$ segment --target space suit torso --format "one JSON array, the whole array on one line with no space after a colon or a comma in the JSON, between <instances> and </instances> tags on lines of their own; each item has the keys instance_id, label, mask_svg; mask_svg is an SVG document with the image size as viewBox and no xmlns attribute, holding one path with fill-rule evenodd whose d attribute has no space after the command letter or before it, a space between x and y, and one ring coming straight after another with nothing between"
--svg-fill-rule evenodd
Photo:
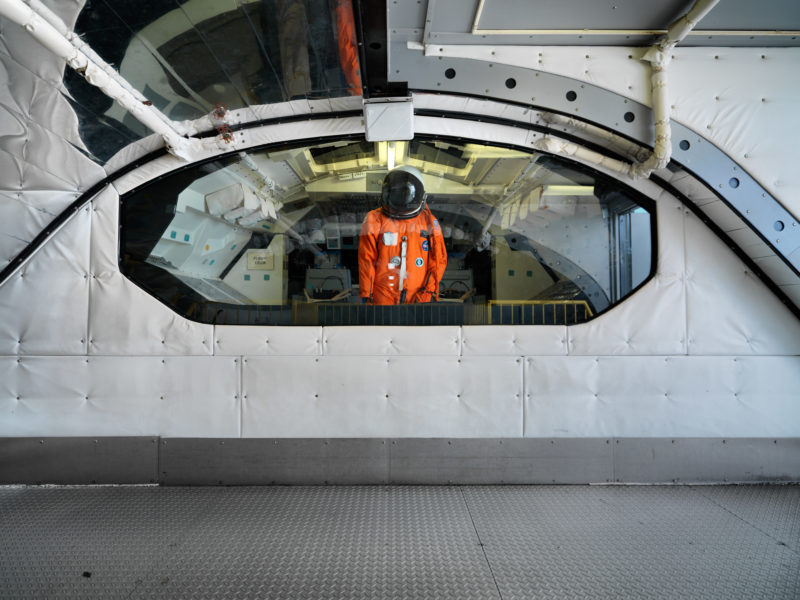
<instances>
[{"instance_id":1,"label":"space suit torso","mask_svg":"<svg viewBox=\"0 0 800 600\"><path fill-rule=\"evenodd\" d=\"M426 302L438 300L439 283L446 267L447 258L441 226L426 206L419 215L409 219L393 219L385 215L380 208L368 213L362 226L358 250L360 295L365 298L372 298L373 304L393 304Z\"/></svg>"}]
</instances>

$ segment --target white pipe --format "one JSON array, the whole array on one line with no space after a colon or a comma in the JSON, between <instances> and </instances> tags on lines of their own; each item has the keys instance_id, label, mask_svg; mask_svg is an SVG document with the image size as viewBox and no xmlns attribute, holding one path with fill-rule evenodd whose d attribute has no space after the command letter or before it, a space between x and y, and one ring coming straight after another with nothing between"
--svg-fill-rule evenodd
<instances>
[{"instance_id":1,"label":"white pipe","mask_svg":"<svg viewBox=\"0 0 800 600\"><path fill-rule=\"evenodd\" d=\"M656 138L653 153L643 162L630 165L629 174L632 178L649 177L653 171L666 167L670 160L672 152L669 101L666 69L671 59L670 53L674 46L684 39L704 16L717 4L720 0L698 0L688 13L671 24L666 35L645 53L643 60L651 63L652 108L654 116L655 134Z\"/></svg>"},{"instance_id":2,"label":"white pipe","mask_svg":"<svg viewBox=\"0 0 800 600\"><path fill-rule=\"evenodd\" d=\"M579 158L589 163L603 167L615 172L625 174L629 174L631 167L629 163L608 157L579 145L562 139L547 135L533 144L536 149L550 153L565 156Z\"/></svg>"},{"instance_id":3,"label":"white pipe","mask_svg":"<svg viewBox=\"0 0 800 600\"><path fill-rule=\"evenodd\" d=\"M645 160L651 153L649 150L635 143L629 141L612 131L572 117L555 113L543 112L540 115L540 119L544 122L550 125L558 126L568 129L576 130L584 134L603 141L608 145L616 148L625 153L634 160Z\"/></svg>"},{"instance_id":4,"label":"white pipe","mask_svg":"<svg viewBox=\"0 0 800 600\"><path fill-rule=\"evenodd\" d=\"M103 68L90 58L84 50L77 48L63 32L21 0L0 0L0 14L23 27L30 35L46 48L64 60L91 84L116 101L133 116L151 130L162 136L170 152L176 156L189 161L203 145L199 140L191 140L183 137L171 121L159 111L132 92L130 84L123 85L124 79L120 76L112 77ZM50 13L49 17L58 19L56 24L62 21Z\"/></svg>"}]
</instances>

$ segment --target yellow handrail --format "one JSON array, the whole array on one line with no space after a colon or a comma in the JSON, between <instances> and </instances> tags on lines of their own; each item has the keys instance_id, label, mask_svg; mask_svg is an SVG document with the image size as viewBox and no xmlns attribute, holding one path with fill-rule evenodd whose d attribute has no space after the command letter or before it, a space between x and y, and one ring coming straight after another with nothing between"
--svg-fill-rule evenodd
<instances>
[{"instance_id":1,"label":"yellow handrail","mask_svg":"<svg viewBox=\"0 0 800 600\"><path fill-rule=\"evenodd\" d=\"M501 306L521 306L530 305L553 306L553 324L556 324L556 306L564 306L564 317L566 322L567 311L567 306L572 306L573 310L574 322L579 322L578 317L578 306L583 306L585 319L594 315L589 304L586 300L488 300L489 307L496 305ZM489 324L492 324L492 311L489 310L488 318Z\"/></svg>"}]
</instances>

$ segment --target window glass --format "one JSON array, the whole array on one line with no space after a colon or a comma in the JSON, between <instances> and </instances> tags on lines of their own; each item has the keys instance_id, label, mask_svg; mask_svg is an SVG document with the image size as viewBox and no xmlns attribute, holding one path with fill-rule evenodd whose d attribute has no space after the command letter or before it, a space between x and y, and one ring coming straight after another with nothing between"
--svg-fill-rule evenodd
<instances>
[{"instance_id":1,"label":"window glass","mask_svg":"<svg viewBox=\"0 0 800 600\"><path fill-rule=\"evenodd\" d=\"M179 121L199 118L210 113L219 105L232 109L304 98L325 98L359 94L361 86L354 18L351 0L242 0L235 2L221 2L217 0L150 0L144 3L125 0L88 0L76 20L75 31L105 61L114 66L127 81L170 119ZM122 146L123 137L137 139L151 133L125 110L68 69L64 84L75 105L90 108L78 112L88 150L103 161ZM108 129L114 140L110 143L94 132Z\"/></svg>"},{"instance_id":2,"label":"window glass","mask_svg":"<svg viewBox=\"0 0 800 600\"><path fill-rule=\"evenodd\" d=\"M121 260L123 271L145 289L189 318L208 323L305 325L570 324L588 321L624 298L649 278L653 269L655 219L652 202L611 179L552 155L496 146L419 137L409 142L369 142L351 139L299 147L270 148L191 167L139 189L123 197Z\"/></svg>"}]
</instances>

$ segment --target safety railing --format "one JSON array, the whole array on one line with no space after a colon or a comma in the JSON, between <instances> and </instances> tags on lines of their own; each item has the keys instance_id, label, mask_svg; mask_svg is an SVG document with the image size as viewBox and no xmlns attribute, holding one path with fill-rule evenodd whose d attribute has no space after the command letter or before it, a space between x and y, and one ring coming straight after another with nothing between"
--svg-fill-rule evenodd
<instances>
[{"instance_id":1,"label":"safety railing","mask_svg":"<svg viewBox=\"0 0 800 600\"><path fill-rule=\"evenodd\" d=\"M568 325L586 322L593 316L593 312L588 302L584 300L533 300L527 301L505 300L489 300L488 324L517 325Z\"/></svg>"},{"instance_id":2,"label":"safety railing","mask_svg":"<svg viewBox=\"0 0 800 600\"><path fill-rule=\"evenodd\" d=\"M222 325L246 325L353 326L416 326L439 325L570 325L587 321L595 315L587 301L581 300L542 300L524 301L492 300L487 303L456 303L446 302L382 306L342 301L295 301L282 305L236 305L211 302L194 306L189 317L204 322Z\"/></svg>"}]
</instances>

